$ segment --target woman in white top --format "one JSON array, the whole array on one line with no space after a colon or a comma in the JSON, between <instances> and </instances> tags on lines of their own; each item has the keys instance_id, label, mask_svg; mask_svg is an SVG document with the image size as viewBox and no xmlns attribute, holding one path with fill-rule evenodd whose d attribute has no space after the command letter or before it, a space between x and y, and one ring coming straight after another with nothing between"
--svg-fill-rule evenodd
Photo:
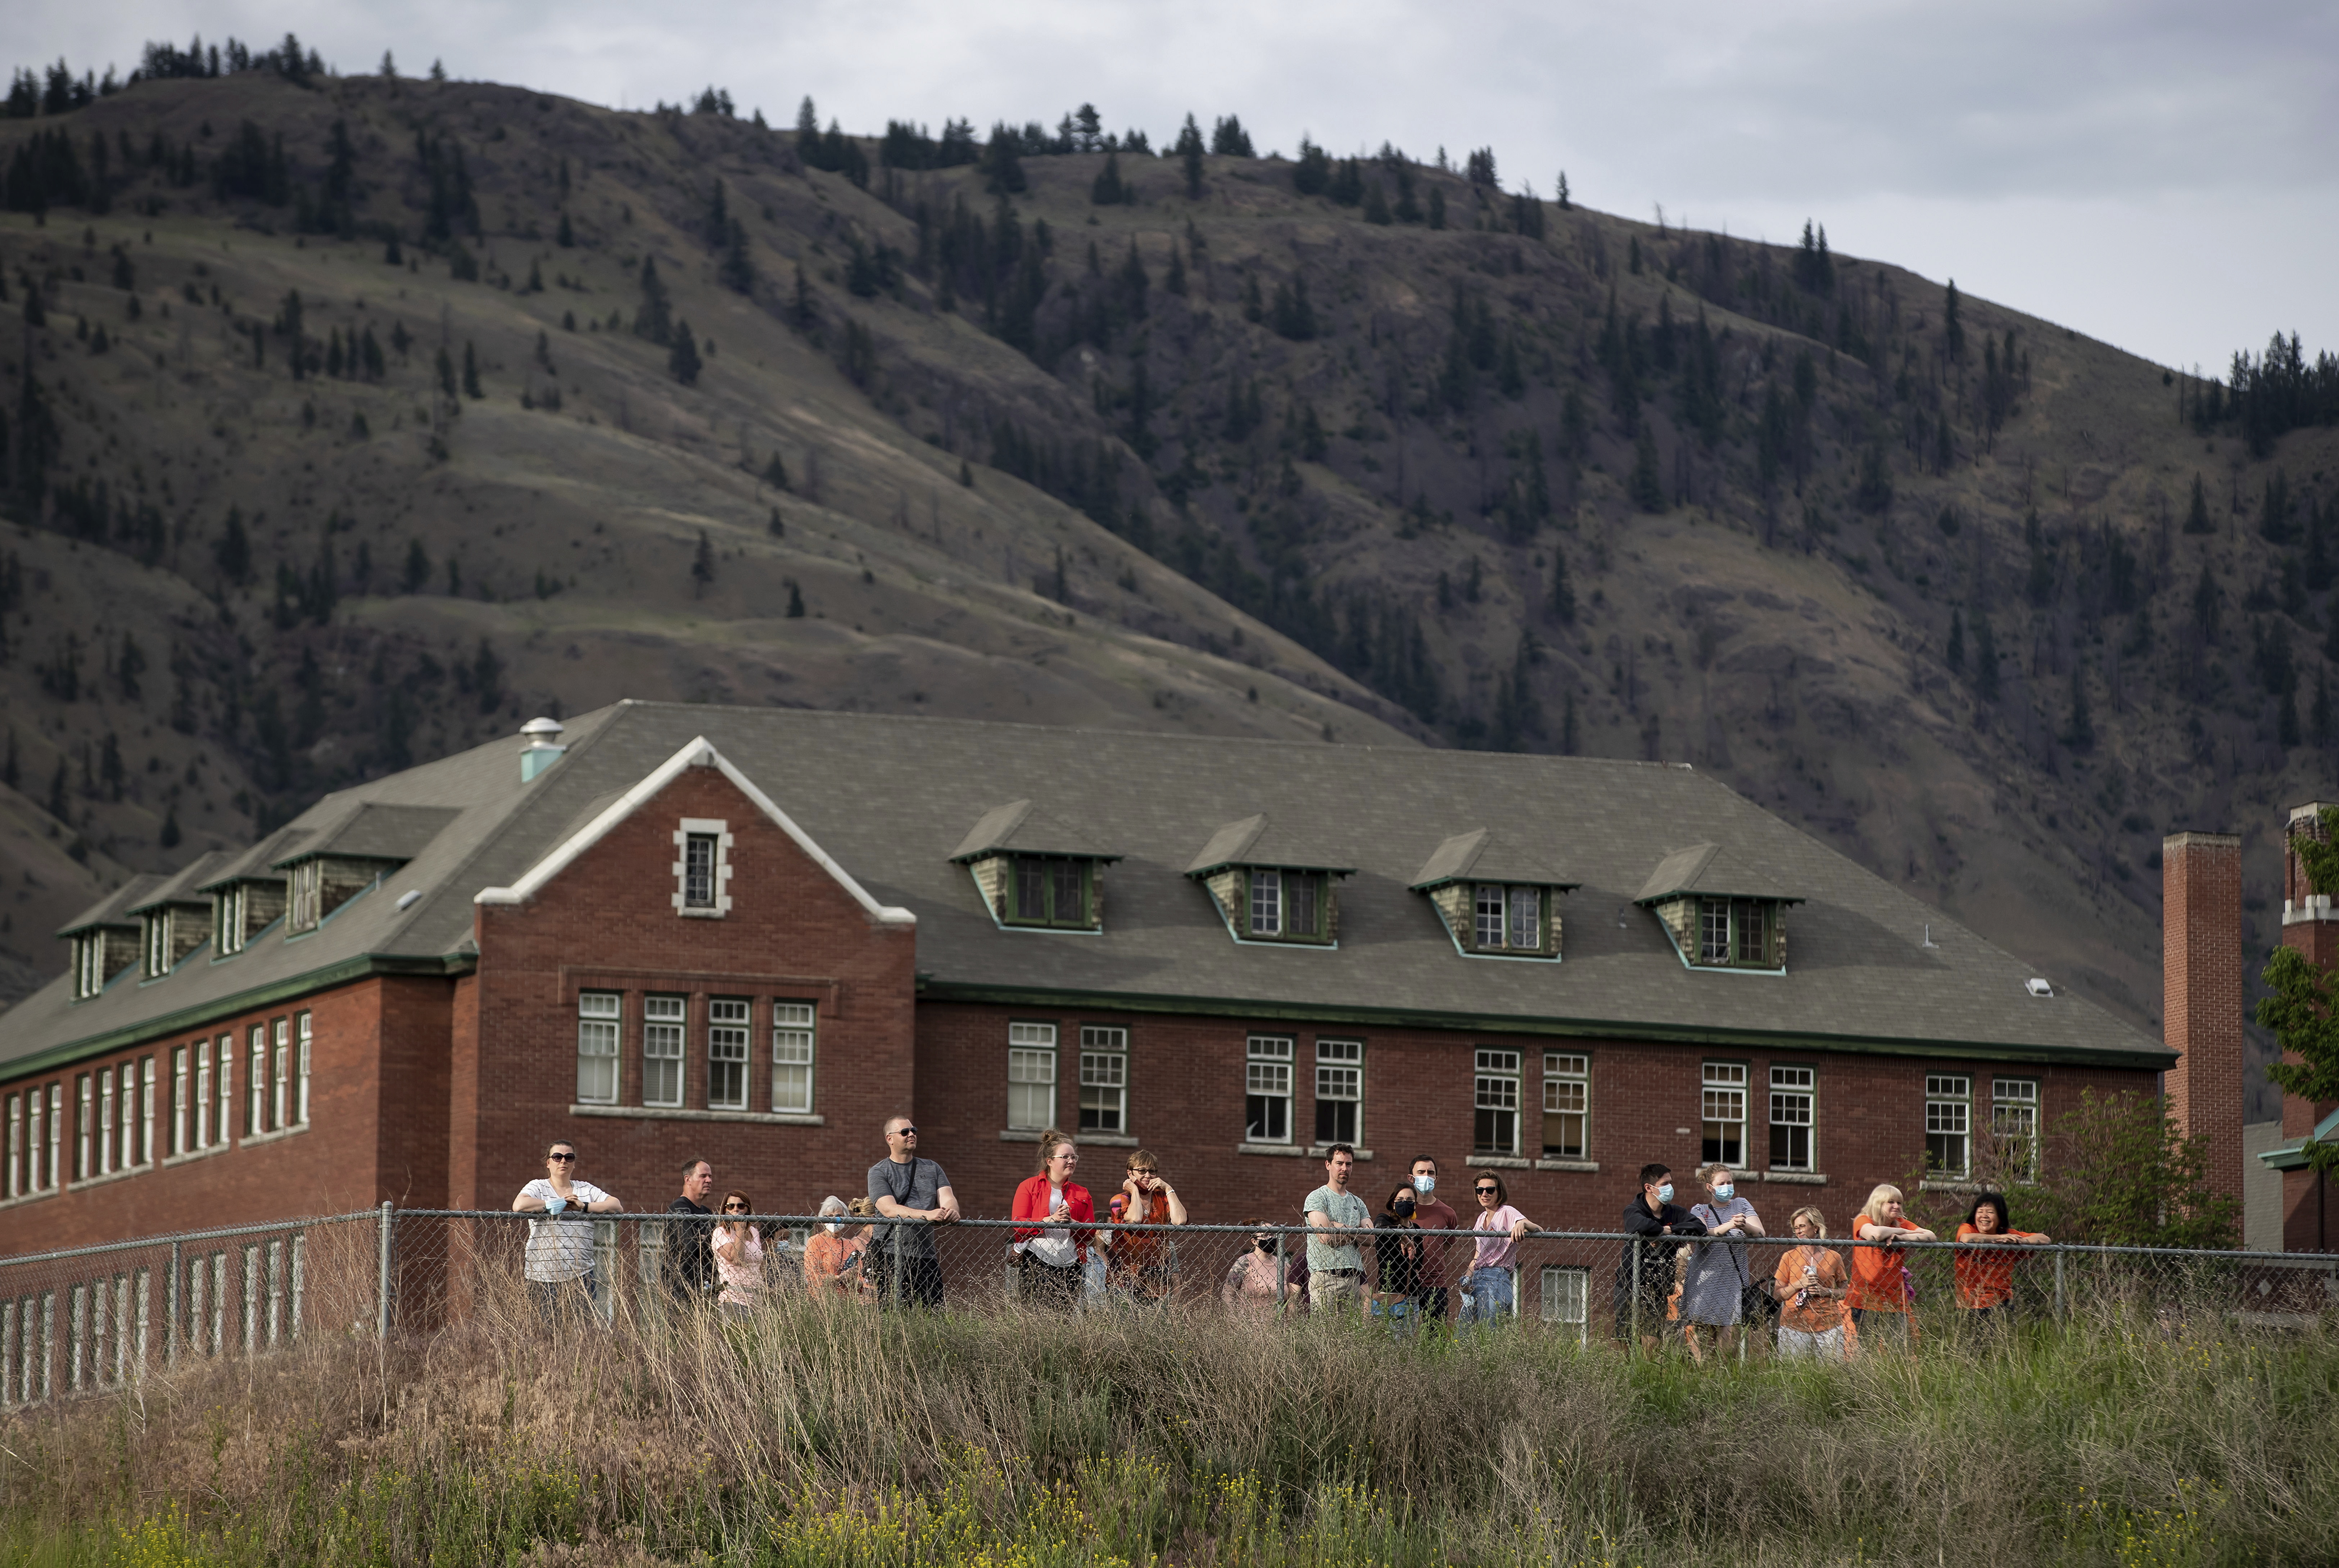
<instances>
[{"instance_id":1,"label":"woman in white top","mask_svg":"<svg viewBox=\"0 0 2339 1568\"><path fill-rule=\"evenodd\" d=\"M597 1296L594 1228L586 1216L621 1210L621 1200L593 1185L572 1178L577 1157L573 1142L564 1139L553 1142L546 1159L547 1175L528 1183L511 1203L513 1212L541 1213L548 1218L530 1222L524 1260L524 1275L539 1312L551 1320L588 1312Z\"/></svg>"},{"instance_id":2,"label":"woman in white top","mask_svg":"<svg viewBox=\"0 0 2339 1568\"><path fill-rule=\"evenodd\" d=\"M1508 1204L1505 1186L1497 1171L1483 1170L1476 1174L1473 1185L1479 1209L1471 1228L1491 1234L1475 1241L1471 1267L1466 1279L1457 1328L1476 1321L1482 1325L1513 1314L1518 1245L1526 1234L1544 1228Z\"/></svg>"},{"instance_id":3,"label":"woman in white top","mask_svg":"<svg viewBox=\"0 0 2339 1568\"><path fill-rule=\"evenodd\" d=\"M745 1193L734 1190L725 1194L720 1208L725 1218L716 1224L713 1238L713 1249L721 1287L718 1303L728 1316L744 1317L763 1301L768 1285L764 1273L765 1249L760 1231L744 1217L753 1212L752 1201Z\"/></svg>"},{"instance_id":4,"label":"woman in white top","mask_svg":"<svg viewBox=\"0 0 2339 1568\"><path fill-rule=\"evenodd\" d=\"M1082 1267L1091 1248L1094 1214L1091 1193L1071 1179L1080 1158L1071 1138L1052 1128L1041 1135L1039 1172L1017 1187L1011 1218L1018 1221L1042 1221L1044 1228L1020 1228L1012 1233L1022 1299L1068 1308L1080 1298Z\"/></svg>"}]
</instances>

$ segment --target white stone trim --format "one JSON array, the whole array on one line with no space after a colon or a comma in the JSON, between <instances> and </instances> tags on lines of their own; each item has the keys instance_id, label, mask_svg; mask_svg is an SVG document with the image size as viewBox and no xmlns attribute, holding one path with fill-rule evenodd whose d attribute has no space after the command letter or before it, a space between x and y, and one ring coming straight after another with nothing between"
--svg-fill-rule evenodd
<instances>
[{"instance_id":1,"label":"white stone trim","mask_svg":"<svg viewBox=\"0 0 2339 1568\"><path fill-rule=\"evenodd\" d=\"M870 918L881 924L914 926L917 916L906 908L880 905L863 886L707 740L702 735L688 743L587 824L534 864L512 886L482 888L474 897L475 904L516 905L527 902L547 883L655 796L689 766L714 766L857 902Z\"/></svg>"},{"instance_id":2,"label":"white stone trim","mask_svg":"<svg viewBox=\"0 0 2339 1568\"><path fill-rule=\"evenodd\" d=\"M688 918L721 918L727 915L734 902L727 888L733 873L728 856L734 843L726 819L682 818L671 839L678 856L670 867L676 883L671 904L677 914ZM708 907L690 907L686 902L686 842L693 835L710 835L716 840L713 876L713 903Z\"/></svg>"}]
</instances>

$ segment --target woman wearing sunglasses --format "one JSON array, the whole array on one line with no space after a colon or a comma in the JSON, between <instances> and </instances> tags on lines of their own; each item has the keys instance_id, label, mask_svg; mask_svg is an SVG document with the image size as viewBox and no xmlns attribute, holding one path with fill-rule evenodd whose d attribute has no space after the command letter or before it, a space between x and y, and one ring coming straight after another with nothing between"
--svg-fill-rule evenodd
<instances>
[{"instance_id":1,"label":"woman wearing sunglasses","mask_svg":"<svg viewBox=\"0 0 2339 1568\"><path fill-rule=\"evenodd\" d=\"M713 1251L721 1287L717 1303L729 1317L746 1317L763 1301L768 1285L764 1275L765 1249L759 1229L745 1217L753 1212L752 1201L746 1194L735 1190L725 1193L720 1209L724 1218L716 1223L713 1238Z\"/></svg>"},{"instance_id":2,"label":"woman wearing sunglasses","mask_svg":"<svg viewBox=\"0 0 2339 1568\"><path fill-rule=\"evenodd\" d=\"M1506 1189L1499 1173L1488 1169L1475 1174L1473 1192L1480 1208L1471 1228L1491 1234L1475 1243L1473 1262L1466 1282L1458 1327L1475 1320L1483 1325L1511 1315L1515 1300L1515 1282L1518 1245L1526 1234L1543 1228L1508 1204Z\"/></svg>"}]
</instances>

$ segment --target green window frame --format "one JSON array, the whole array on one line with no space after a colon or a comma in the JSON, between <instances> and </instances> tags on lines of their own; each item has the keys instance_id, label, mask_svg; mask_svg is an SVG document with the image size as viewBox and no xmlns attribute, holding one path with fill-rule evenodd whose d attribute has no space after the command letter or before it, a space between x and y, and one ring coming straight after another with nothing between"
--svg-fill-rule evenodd
<instances>
[{"instance_id":1,"label":"green window frame","mask_svg":"<svg viewBox=\"0 0 2339 1568\"><path fill-rule=\"evenodd\" d=\"M1066 856L1016 855L1009 857L1006 922L1012 924L1066 929L1092 929L1094 925L1094 862L1085 858Z\"/></svg>"}]
</instances>

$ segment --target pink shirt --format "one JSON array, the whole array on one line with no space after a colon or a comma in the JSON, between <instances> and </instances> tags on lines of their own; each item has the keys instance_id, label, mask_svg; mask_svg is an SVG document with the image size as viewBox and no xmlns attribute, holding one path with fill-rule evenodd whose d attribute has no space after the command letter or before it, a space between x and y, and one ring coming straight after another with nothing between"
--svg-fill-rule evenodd
<instances>
[{"instance_id":1,"label":"pink shirt","mask_svg":"<svg viewBox=\"0 0 2339 1568\"><path fill-rule=\"evenodd\" d=\"M1518 1242L1509 1234L1511 1228L1526 1218L1514 1207L1505 1204L1491 1211L1482 1211L1474 1221L1473 1229L1501 1232L1499 1238L1481 1239L1475 1242L1472 1268L1509 1267L1515 1264Z\"/></svg>"},{"instance_id":2,"label":"pink shirt","mask_svg":"<svg viewBox=\"0 0 2339 1568\"><path fill-rule=\"evenodd\" d=\"M723 1286L719 1299L723 1303L743 1306L753 1305L764 1289L763 1266L764 1247L760 1236L754 1225L745 1226L743 1244L735 1244L732 1235L718 1229L712 1241L717 1247L732 1246L738 1261L728 1261L716 1253L716 1268Z\"/></svg>"}]
</instances>

